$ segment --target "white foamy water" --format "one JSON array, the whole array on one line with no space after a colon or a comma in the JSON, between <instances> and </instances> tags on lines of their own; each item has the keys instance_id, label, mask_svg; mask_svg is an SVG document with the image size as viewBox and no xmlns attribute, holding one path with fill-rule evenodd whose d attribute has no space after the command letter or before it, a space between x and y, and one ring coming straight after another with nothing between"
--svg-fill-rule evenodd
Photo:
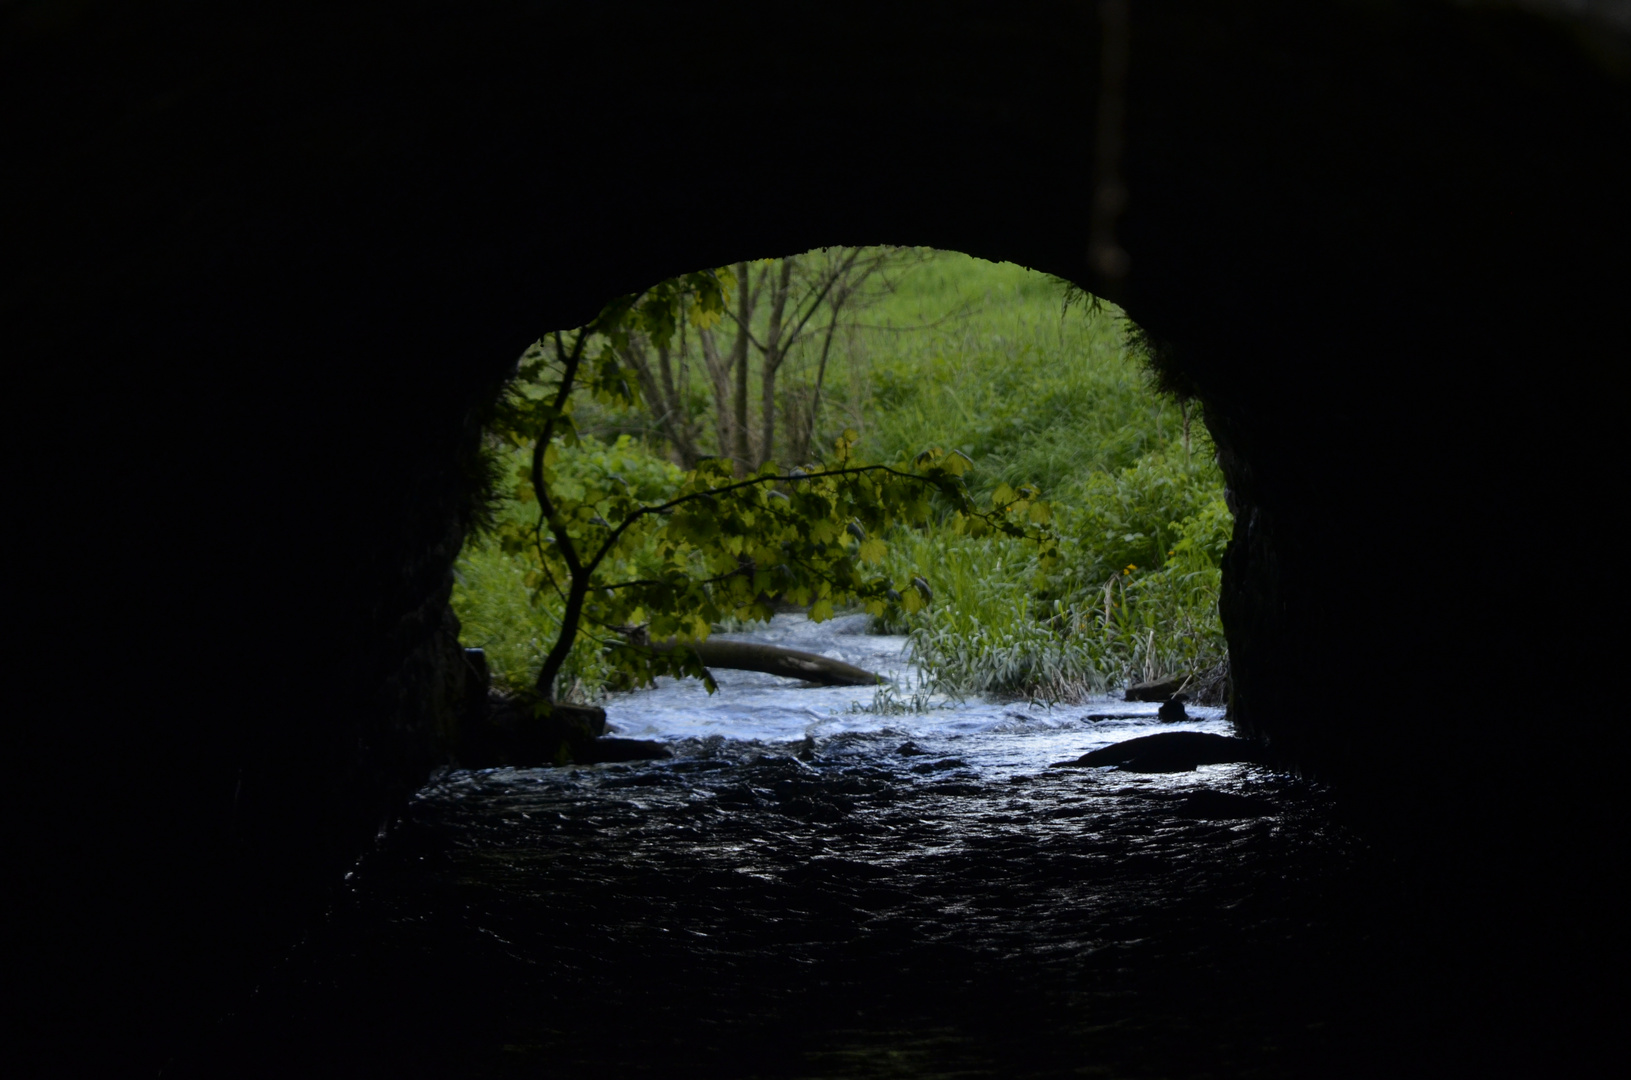
<instances>
[{"instance_id":1,"label":"white foamy water","mask_svg":"<svg viewBox=\"0 0 1631 1080\"><path fill-rule=\"evenodd\" d=\"M837 740L875 746L888 740L914 743L928 755L950 757L991 776L1031 770L1123 740L1162 731L1188 730L1232 734L1221 708L1189 705L1189 722L1170 724L1158 722L1156 704L1123 702L1116 696L1102 696L1077 704L1048 707L1023 702L953 701L933 697L927 712L890 715L856 710L874 703L878 690L871 687L817 687L797 680L750 672L717 670L718 691L710 696L698 680L661 679L656 688L615 696L607 705L609 723L617 736L675 742L715 738L773 746ZM911 662L905 637L867 635L865 615L842 616L817 625L801 615L777 615L770 624L752 633L716 635L719 639L777 644L846 661L894 680L896 699L910 699L918 686L918 672Z\"/></svg>"}]
</instances>

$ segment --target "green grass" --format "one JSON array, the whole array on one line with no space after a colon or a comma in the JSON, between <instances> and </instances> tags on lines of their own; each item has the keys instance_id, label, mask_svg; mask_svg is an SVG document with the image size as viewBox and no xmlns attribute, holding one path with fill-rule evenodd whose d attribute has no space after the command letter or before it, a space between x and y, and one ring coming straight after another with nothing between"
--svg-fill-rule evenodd
<instances>
[{"instance_id":1,"label":"green grass","mask_svg":"<svg viewBox=\"0 0 1631 1080\"><path fill-rule=\"evenodd\" d=\"M1182 410L1152 393L1140 363L1126 353L1124 322L1114 309L1063 308L1061 288L1050 277L1009 264L994 264L955 253L938 253L904 274L895 293L865 315L866 324L845 343L848 362L836 394L848 410L829 426L853 425L862 433L861 451L878 460L899 460L929 446L963 450L979 464L971 480L982 494L999 484L1037 483L1049 498L1067 497L1073 485L1092 472L1127 467L1144 454L1182 436Z\"/></svg>"},{"instance_id":2,"label":"green grass","mask_svg":"<svg viewBox=\"0 0 1631 1080\"><path fill-rule=\"evenodd\" d=\"M1231 526L1209 440L1195 417L1186 444L1184 409L1152 391L1144 366L1125 347L1127 325L1113 308L1062 310L1061 288L1042 274L945 253L912 271L879 313L884 323L937 325L912 332L870 330L866 376L871 398L861 412L864 451L890 461L932 445L963 450L977 463L967 479L978 497L1000 484L1036 483L1053 503L1062 540L1062 564L1044 572L1024 545L1004 538L983 539L916 533L893 537L888 567L896 578L921 573L937 592L936 601L926 613L890 612L879 627L910 632L918 660L935 686L949 692L1067 700L1137 680L1175 674L1198 679L1224 662L1226 653L1216 609L1222 554Z\"/></svg>"}]
</instances>

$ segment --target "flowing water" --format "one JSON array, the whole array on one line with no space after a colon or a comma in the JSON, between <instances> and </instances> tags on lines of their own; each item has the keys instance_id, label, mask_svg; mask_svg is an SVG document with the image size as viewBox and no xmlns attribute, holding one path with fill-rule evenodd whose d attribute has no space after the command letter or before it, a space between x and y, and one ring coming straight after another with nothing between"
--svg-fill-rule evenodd
<instances>
[{"instance_id":1,"label":"flowing water","mask_svg":"<svg viewBox=\"0 0 1631 1080\"><path fill-rule=\"evenodd\" d=\"M1163 724L1156 719L1158 705L1105 699L1079 705L1046 707L1027 703L952 702L922 690L904 638L865 634L868 616L850 615L815 624L798 615L778 615L768 627L751 634L718 634L717 639L766 642L840 659L887 677L893 685L881 695L875 688L815 687L794 680L748 672L718 671L719 692L710 696L697 680L663 680L659 688L615 699L608 707L608 720L619 736L677 743L689 755L724 739L741 745L736 750L792 756L811 761L849 747L848 756L896 752L907 742L915 775L952 771L968 781L1007 781L1118 740L1161 731L1190 730L1230 733L1222 709L1190 706L1191 723ZM907 712L915 697L925 712Z\"/></svg>"},{"instance_id":2,"label":"flowing water","mask_svg":"<svg viewBox=\"0 0 1631 1080\"><path fill-rule=\"evenodd\" d=\"M614 699L607 711L617 735L669 742L672 759L596 766L447 773L417 796L391 842L359 863L335 912L234 1025L226 1051L239 1075L669 1077L1259 1076L1371 1075L1423 1022L1382 987L1408 980L1376 946L1378 898L1363 846L1334 822L1329 798L1314 785L1252 765L1219 765L1163 775L1046 767L1114 741L1163 730L1229 731L1221 709L1193 708L1190 723L1161 725L1152 706L1107 699L1069 706L930 701L928 712L869 711L875 689L819 688L752 673L720 672L717 695L684 681ZM753 638L825 653L893 676L909 700L914 676L899 638L867 636L856 617L819 625L781 615Z\"/></svg>"}]
</instances>

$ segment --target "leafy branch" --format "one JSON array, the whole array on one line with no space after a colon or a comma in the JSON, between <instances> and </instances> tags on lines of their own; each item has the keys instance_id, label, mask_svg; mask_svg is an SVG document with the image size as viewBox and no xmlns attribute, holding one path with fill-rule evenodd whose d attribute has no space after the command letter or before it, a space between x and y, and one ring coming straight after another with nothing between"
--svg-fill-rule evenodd
<instances>
[{"instance_id":1,"label":"leafy branch","mask_svg":"<svg viewBox=\"0 0 1631 1080\"><path fill-rule=\"evenodd\" d=\"M501 545L532 563L527 582L534 590L551 589L562 599L560 631L539 669L534 687L541 701L552 701L558 674L586 624L615 629L639 628L654 639L673 639L680 647L657 651L611 644L606 654L634 683L648 682L658 674L706 675L688 643L705 640L711 624L725 617L769 619L775 599L808 606L813 620L829 617L838 603L857 602L879 614L890 602L917 611L932 601L930 585L919 575L898 583L879 571L889 547L883 536L898 526L926 526L933 516L949 513L953 530L975 536L997 533L1035 541L1044 561L1058 551L1049 508L1033 487L998 487L988 507L975 506L962 477L973 464L964 454L931 449L897 465L857 461L853 430L840 436L827 463L786 470L765 462L753 476L737 476L737 463L720 458L700 459L672 490L640 494L618 475L588 476L562 468L562 450L579 443L572 408L583 395L626 410L640 406L640 373L625 365L632 335L663 350L683 326L709 327L726 312L734 277L723 269L684 276L610 303L591 324L571 333L554 332L524 353L515 385L493 427L495 434L526 452L527 464L516 473L516 498L537 503L536 520L499 527ZM615 581L601 580L615 563Z\"/></svg>"}]
</instances>

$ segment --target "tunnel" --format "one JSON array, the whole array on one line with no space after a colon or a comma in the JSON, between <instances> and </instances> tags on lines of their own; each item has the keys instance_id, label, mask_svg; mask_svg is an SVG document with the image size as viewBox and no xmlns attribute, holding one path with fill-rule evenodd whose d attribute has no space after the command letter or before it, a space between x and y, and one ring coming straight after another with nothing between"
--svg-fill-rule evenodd
<instances>
[{"instance_id":1,"label":"tunnel","mask_svg":"<svg viewBox=\"0 0 1631 1080\"><path fill-rule=\"evenodd\" d=\"M448 602L451 569L480 495L479 428L521 349L547 329L582 325L610 298L692 269L840 244L916 244L1024 264L1118 303L1141 328L1163 385L1203 408L1237 515L1221 603L1233 664L1232 718L1285 768L1331 784L1351 822L1431 878L1424 902L1477 909L1449 957L1500 949L1512 988L1569 988L1574 1028L1538 1021L1537 1045L1565 1042L1589 1061L1614 1041L1588 1010L1620 947L1610 884L1623 860L1617 527L1623 422L1612 380L1626 359L1631 220L1631 17L1619 0L1081 3L577 5L540 2L207 4L21 0L3 5L8 177L5 303L17 657L10 666L9 953L23 1062L43 1073L153 1074L218 1020L323 910L350 862L387 834L404 801L446 758L469 692Z\"/></svg>"}]
</instances>

